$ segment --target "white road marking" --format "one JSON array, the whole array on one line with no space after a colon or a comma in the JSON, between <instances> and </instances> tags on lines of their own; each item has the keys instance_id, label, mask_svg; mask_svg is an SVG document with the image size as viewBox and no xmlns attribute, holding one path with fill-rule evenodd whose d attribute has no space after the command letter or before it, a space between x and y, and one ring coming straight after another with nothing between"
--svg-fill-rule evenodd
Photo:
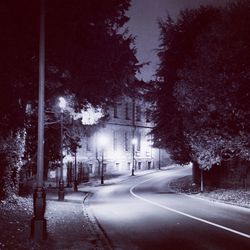
<instances>
[{"instance_id":1,"label":"white road marking","mask_svg":"<svg viewBox=\"0 0 250 250\"><path fill-rule=\"evenodd\" d=\"M158 203L142 197L134 193L134 188L138 186L155 178L159 177L158 175L157 177L153 177L136 184L130 188L130 193L135 197L143 201L151 204L173 212L190 218L207 224L211 225L224 230L231 232L244 237L250 239L250 235L224 226L211 222L207 220L202 219L177 210Z\"/></svg>"}]
</instances>

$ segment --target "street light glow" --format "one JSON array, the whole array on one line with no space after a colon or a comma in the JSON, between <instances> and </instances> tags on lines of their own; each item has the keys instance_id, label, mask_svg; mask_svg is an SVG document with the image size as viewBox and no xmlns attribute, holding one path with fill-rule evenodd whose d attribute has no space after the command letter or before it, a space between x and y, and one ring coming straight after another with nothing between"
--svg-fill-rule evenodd
<instances>
[{"instance_id":1,"label":"street light glow","mask_svg":"<svg viewBox=\"0 0 250 250\"><path fill-rule=\"evenodd\" d=\"M135 138L132 139L132 144L135 145L137 144L137 139Z\"/></svg>"},{"instance_id":2,"label":"street light glow","mask_svg":"<svg viewBox=\"0 0 250 250\"><path fill-rule=\"evenodd\" d=\"M99 134L98 141L98 142L102 148L103 147L106 146L108 143L108 137L106 135L102 134L100 136Z\"/></svg>"},{"instance_id":3,"label":"street light glow","mask_svg":"<svg viewBox=\"0 0 250 250\"><path fill-rule=\"evenodd\" d=\"M66 107L66 105L67 103L64 97L59 97L59 104L58 104L62 112Z\"/></svg>"}]
</instances>

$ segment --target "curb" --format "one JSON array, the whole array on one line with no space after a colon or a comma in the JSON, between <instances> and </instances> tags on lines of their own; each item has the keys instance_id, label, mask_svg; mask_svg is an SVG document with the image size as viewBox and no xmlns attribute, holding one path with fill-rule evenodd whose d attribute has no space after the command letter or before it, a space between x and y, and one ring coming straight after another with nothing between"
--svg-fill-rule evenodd
<instances>
[{"instance_id":1,"label":"curb","mask_svg":"<svg viewBox=\"0 0 250 250\"><path fill-rule=\"evenodd\" d=\"M85 214L88 219L92 230L92 234L95 235L97 242L98 247L97 249L107 250L111 250L115 249L110 238L108 236L104 229L101 225L96 217L93 212L89 204L89 200L93 194L94 193L88 192L87 192L83 200L83 210Z\"/></svg>"}]
</instances>

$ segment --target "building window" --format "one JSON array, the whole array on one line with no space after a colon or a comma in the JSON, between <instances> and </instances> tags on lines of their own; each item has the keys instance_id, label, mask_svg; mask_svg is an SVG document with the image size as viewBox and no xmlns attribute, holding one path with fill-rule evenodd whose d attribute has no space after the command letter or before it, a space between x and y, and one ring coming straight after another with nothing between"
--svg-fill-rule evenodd
<instances>
[{"instance_id":1,"label":"building window","mask_svg":"<svg viewBox=\"0 0 250 250\"><path fill-rule=\"evenodd\" d=\"M147 123L150 122L150 111L151 110L147 109L145 114L146 118L146 121Z\"/></svg>"},{"instance_id":2,"label":"building window","mask_svg":"<svg viewBox=\"0 0 250 250\"><path fill-rule=\"evenodd\" d=\"M127 102L125 105L125 119L128 120L130 119L129 114L129 105Z\"/></svg>"},{"instance_id":3,"label":"building window","mask_svg":"<svg viewBox=\"0 0 250 250\"><path fill-rule=\"evenodd\" d=\"M130 145L129 140L129 136L128 132L125 132L124 137L125 141L124 139L125 145L125 151L129 151L129 143Z\"/></svg>"},{"instance_id":4,"label":"building window","mask_svg":"<svg viewBox=\"0 0 250 250\"><path fill-rule=\"evenodd\" d=\"M141 133L138 133L137 136L137 142L136 147L137 145L137 151L140 151L141 149Z\"/></svg>"},{"instance_id":5,"label":"building window","mask_svg":"<svg viewBox=\"0 0 250 250\"><path fill-rule=\"evenodd\" d=\"M113 116L114 114L114 118L118 118L118 105L119 104L115 103L113 109L114 107L114 113Z\"/></svg>"},{"instance_id":6,"label":"building window","mask_svg":"<svg viewBox=\"0 0 250 250\"><path fill-rule=\"evenodd\" d=\"M114 131L113 134L113 150L116 151L117 151L117 149L118 137L117 139L118 136L116 131Z\"/></svg>"},{"instance_id":7,"label":"building window","mask_svg":"<svg viewBox=\"0 0 250 250\"><path fill-rule=\"evenodd\" d=\"M88 169L89 169L89 173L93 173L93 165L91 164L89 164Z\"/></svg>"},{"instance_id":8,"label":"building window","mask_svg":"<svg viewBox=\"0 0 250 250\"><path fill-rule=\"evenodd\" d=\"M151 169L151 162L149 160L148 165L148 169Z\"/></svg>"},{"instance_id":9,"label":"building window","mask_svg":"<svg viewBox=\"0 0 250 250\"><path fill-rule=\"evenodd\" d=\"M142 106L138 105L136 107L136 121L141 121L141 107Z\"/></svg>"},{"instance_id":10,"label":"building window","mask_svg":"<svg viewBox=\"0 0 250 250\"><path fill-rule=\"evenodd\" d=\"M140 162L138 162L138 170L141 170L142 163Z\"/></svg>"},{"instance_id":11,"label":"building window","mask_svg":"<svg viewBox=\"0 0 250 250\"><path fill-rule=\"evenodd\" d=\"M105 163L103 163L103 172L107 172L107 164Z\"/></svg>"},{"instance_id":12,"label":"building window","mask_svg":"<svg viewBox=\"0 0 250 250\"><path fill-rule=\"evenodd\" d=\"M90 138L88 137L86 137L86 151L91 151L90 144Z\"/></svg>"}]
</instances>

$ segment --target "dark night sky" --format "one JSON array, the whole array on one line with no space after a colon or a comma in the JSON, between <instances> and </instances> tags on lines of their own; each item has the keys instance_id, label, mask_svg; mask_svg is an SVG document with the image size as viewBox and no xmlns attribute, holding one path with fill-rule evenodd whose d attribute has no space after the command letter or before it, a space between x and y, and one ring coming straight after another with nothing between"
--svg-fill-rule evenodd
<instances>
[{"instance_id":1,"label":"dark night sky","mask_svg":"<svg viewBox=\"0 0 250 250\"><path fill-rule=\"evenodd\" d=\"M159 30L157 22L158 18L164 18L169 14L172 18L176 17L180 10L188 8L192 8L210 4L215 5L223 5L231 0L132 0L130 9L128 13L130 20L128 24L130 32L136 36L136 40L137 56L140 62L144 62L151 61L150 65L143 67L141 75L138 75L138 79L142 79L147 81L151 79L154 73L158 63L158 59L154 50L158 47L159 43Z\"/></svg>"}]
</instances>

